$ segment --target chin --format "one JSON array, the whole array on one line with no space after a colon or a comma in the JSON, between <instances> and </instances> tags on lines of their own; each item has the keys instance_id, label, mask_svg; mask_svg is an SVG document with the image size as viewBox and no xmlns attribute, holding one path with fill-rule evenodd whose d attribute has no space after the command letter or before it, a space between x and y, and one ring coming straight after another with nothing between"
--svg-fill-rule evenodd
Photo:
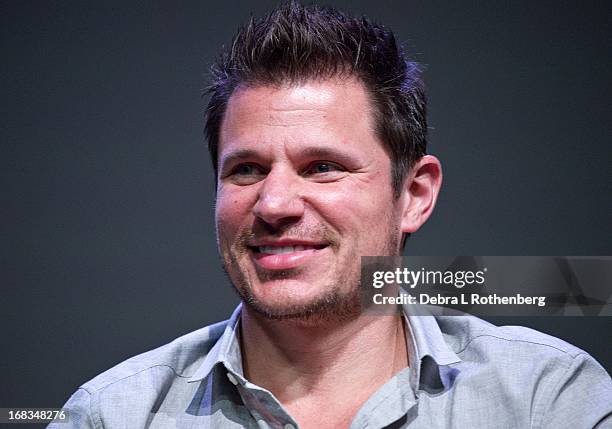
<instances>
[{"instance_id":1,"label":"chin","mask_svg":"<svg viewBox=\"0 0 612 429\"><path fill-rule=\"evenodd\" d=\"M361 312L361 304L360 295L358 290L345 293L335 290L328 293L313 297L305 297L298 299L294 296L287 296L283 299L277 295L274 300L266 299L260 299L249 290L238 291L243 302L249 309L269 320L279 320L294 321L311 325L321 324L322 322L341 321L357 317Z\"/></svg>"}]
</instances>

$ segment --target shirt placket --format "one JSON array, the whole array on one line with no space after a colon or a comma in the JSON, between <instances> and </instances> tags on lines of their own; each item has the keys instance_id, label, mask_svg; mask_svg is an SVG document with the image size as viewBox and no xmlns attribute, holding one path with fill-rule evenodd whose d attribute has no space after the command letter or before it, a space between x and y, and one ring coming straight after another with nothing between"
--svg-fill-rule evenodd
<instances>
[{"instance_id":1,"label":"shirt placket","mask_svg":"<svg viewBox=\"0 0 612 429\"><path fill-rule=\"evenodd\" d=\"M268 391L248 381L238 374L228 369L227 374L228 380L234 385L247 409L256 421L259 427L263 429L297 429L298 425L284 409L275 397Z\"/></svg>"}]
</instances>

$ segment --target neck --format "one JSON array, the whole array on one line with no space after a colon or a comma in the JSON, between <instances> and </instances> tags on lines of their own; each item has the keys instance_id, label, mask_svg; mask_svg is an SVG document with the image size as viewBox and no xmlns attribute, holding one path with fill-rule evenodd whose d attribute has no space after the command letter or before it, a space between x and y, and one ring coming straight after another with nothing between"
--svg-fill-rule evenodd
<instances>
[{"instance_id":1,"label":"neck","mask_svg":"<svg viewBox=\"0 0 612 429\"><path fill-rule=\"evenodd\" d=\"M408 363L403 321L400 315L361 315L349 320L329 322L315 326L309 326L293 320L282 321L266 319L244 305L241 320L244 371L247 378L254 383L271 391L285 405L309 398L329 399L334 398L367 398L398 371L406 367ZM355 394L357 388L363 388L363 395Z\"/></svg>"}]
</instances>

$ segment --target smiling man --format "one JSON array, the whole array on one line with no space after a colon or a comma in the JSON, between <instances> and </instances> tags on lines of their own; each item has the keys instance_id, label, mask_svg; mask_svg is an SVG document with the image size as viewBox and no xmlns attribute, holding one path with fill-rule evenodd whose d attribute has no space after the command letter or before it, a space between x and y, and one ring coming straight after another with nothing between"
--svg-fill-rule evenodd
<instances>
[{"instance_id":1,"label":"smiling man","mask_svg":"<svg viewBox=\"0 0 612 429\"><path fill-rule=\"evenodd\" d=\"M472 316L416 316L401 312L381 316L363 311L360 288L360 256L399 256L407 235L418 230L432 213L442 181L440 162L426 153L425 96L418 65L407 60L390 31L363 18L358 20L336 11L289 3L241 29L216 67L205 124L217 182L215 217L219 250L226 270L243 302L228 321L198 330L160 348L131 359L84 384L67 403L73 427L282 428L563 428L611 427L612 389L609 375L588 354L560 340L523 328L493 326Z\"/></svg>"},{"instance_id":2,"label":"smiling man","mask_svg":"<svg viewBox=\"0 0 612 429\"><path fill-rule=\"evenodd\" d=\"M360 255L398 255L403 233L416 230L430 212L440 185L441 175L438 161L429 155L421 157L413 170L417 173L409 190L401 190L398 197L394 197L389 156L375 131L370 98L364 85L354 77L334 77L305 82L298 85L282 84L239 88L231 96L220 130L216 221L220 250L233 283L248 306L244 310L245 316L284 319L307 321L314 318L332 320L355 317L360 312L359 301Z\"/></svg>"},{"instance_id":3,"label":"smiling man","mask_svg":"<svg viewBox=\"0 0 612 429\"><path fill-rule=\"evenodd\" d=\"M360 315L360 255L397 255L403 232L416 230L433 206L440 182L440 168L436 158L423 156L414 167L416 174L410 191L404 190L395 198L391 178L391 162L375 130L369 95L360 80L347 76L332 76L295 84L284 83L249 86L236 89L230 99L220 128L216 218L220 251L231 279L245 303L241 315L243 377L273 393L293 418L304 427L347 427L363 403L394 374L408 365L404 328L400 317L366 317ZM291 417L278 415L291 425Z\"/></svg>"}]
</instances>

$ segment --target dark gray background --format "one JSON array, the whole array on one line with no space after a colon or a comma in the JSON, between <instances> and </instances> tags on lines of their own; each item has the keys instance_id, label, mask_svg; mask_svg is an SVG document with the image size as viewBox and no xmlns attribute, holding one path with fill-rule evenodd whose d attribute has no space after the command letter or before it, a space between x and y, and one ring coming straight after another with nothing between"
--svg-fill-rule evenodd
<instances>
[{"instance_id":1,"label":"dark gray background","mask_svg":"<svg viewBox=\"0 0 612 429\"><path fill-rule=\"evenodd\" d=\"M27 1L0 2L0 79L2 163L0 201L2 354L0 378L0 406L60 406L79 384L126 358L162 344L179 335L227 317L237 302L219 267L213 230L213 180L202 131L204 73L221 45L229 41L238 23L271 7L276 2L138 2ZM611 255L611 172L610 129L611 71L610 2L463 2L408 1L396 4L379 0L367 2L341 1L333 4L376 19L391 27L417 60L427 65L430 106L430 148L445 164L445 185L432 220L408 243L408 254L441 255ZM497 322L525 324L563 338L589 351L610 370L612 363L610 344L612 319L505 319Z\"/></svg>"}]
</instances>

